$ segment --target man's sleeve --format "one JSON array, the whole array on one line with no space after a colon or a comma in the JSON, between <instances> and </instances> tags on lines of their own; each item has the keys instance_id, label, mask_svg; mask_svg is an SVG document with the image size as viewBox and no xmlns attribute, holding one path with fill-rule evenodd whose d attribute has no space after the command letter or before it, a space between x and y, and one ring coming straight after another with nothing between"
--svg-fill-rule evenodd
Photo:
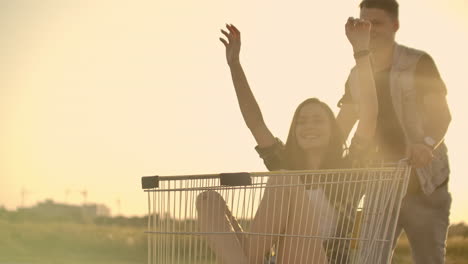
<instances>
[{"instance_id":1,"label":"man's sleeve","mask_svg":"<svg viewBox=\"0 0 468 264\"><path fill-rule=\"evenodd\" d=\"M416 67L415 73L416 77L416 90L419 96L422 98L427 95L433 93L439 94L443 96L447 95L447 90L445 85L433 60L430 55L426 54L421 57Z\"/></svg>"},{"instance_id":2,"label":"man's sleeve","mask_svg":"<svg viewBox=\"0 0 468 264\"><path fill-rule=\"evenodd\" d=\"M341 99L338 102L337 106L341 108L342 105L347 104L353 104L352 96L350 90L349 83L349 79L348 79L345 84L345 92Z\"/></svg>"},{"instance_id":3,"label":"man's sleeve","mask_svg":"<svg viewBox=\"0 0 468 264\"><path fill-rule=\"evenodd\" d=\"M436 140L439 144L444 138L451 120L451 116L446 99L447 89L442 79L432 58L426 54L419 61L415 70L415 87L419 102L422 103L422 109L424 124L425 136L430 136Z\"/></svg>"}]
</instances>

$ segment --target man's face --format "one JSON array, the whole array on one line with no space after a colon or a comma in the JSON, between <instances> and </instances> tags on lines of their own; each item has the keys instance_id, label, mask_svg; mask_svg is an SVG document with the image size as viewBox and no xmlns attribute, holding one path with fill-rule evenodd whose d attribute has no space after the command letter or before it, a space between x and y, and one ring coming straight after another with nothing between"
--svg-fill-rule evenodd
<instances>
[{"instance_id":1,"label":"man's face","mask_svg":"<svg viewBox=\"0 0 468 264\"><path fill-rule=\"evenodd\" d=\"M376 8L366 8L361 8L360 17L362 19L370 21L372 23L371 32L370 48L373 50L379 49L386 46L393 45L395 38L395 34L399 27L398 19L393 17L384 10Z\"/></svg>"}]
</instances>

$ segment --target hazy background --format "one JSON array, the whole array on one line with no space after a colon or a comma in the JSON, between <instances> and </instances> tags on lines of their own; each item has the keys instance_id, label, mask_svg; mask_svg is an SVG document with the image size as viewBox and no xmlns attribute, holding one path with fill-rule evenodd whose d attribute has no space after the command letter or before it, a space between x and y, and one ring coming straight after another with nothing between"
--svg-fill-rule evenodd
<instances>
[{"instance_id":1,"label":"hazy background","mask_svg":"<svg viewBox=\"0 0 468 264\"><path fill-rule=\"evenodd\" d=\"M0 204L11 210L21 205L29 206L48 198L61 202L79 204L83 202L82 191L87 190L87 202L103 203L112 208L113 214L142 215L146 212L146 196L140 187L140 177L144 175L165 175L211 173L234 171L266 171L254 148L255 142L243 122L236 100L224 54L224 48L218 39L224 23L233 23L241 30L243 39L241 59L267 123L276 136L285 139L294 109L304 98L317 97L330 104L337 113L336 104L343 92L345 79L353 63L351 50L344 33L344 25L348 16L359 16L358 1L255 1L249 0L223 1L219 0L113 1L46 1L0 1ZM400 30L397 35L397 42L429 52L435 60L448 89L448 98L453 120L446 138L452 169L450 187L453 196L451 222L468 221L467 203L468 169L465 163L468 130L466 125L468 85L468 0L400 0Z\"/></svg>"}]
</instances>

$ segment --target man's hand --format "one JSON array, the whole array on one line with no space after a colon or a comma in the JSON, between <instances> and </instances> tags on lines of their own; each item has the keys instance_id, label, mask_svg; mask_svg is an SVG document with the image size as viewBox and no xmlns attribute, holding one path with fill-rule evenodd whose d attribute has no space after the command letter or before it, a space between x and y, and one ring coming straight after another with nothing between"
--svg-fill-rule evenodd
<instances>
[{"instance_id":1,"label":"man's hand","mask_svg":"<svg viewBox=\"0 0 468 264\"><path fill-rule=\"evenodd\" d=\"M222 34L226 35L227 41L221 37L220 40L224 45L226 48L226 57L228 65L233 65L231 64L239 63L239 58L241 43L240 32L235 26L226 24L226 28L227 28L229 32L228 34L225 30L221 29Z\"/></svg>"},{"instance_id":2,"label":"man's hand","mask_svg":"<svg viewBox=\"0 0 468 264\"><path fill-rule=\"evenodd\" d=\"M345 29L346 35L352 46L355 53L361 51L365 50L369 50L370 35L370 31L372 26L370 22L365 20L360 19L356 19L352 17L349 17L345 25Z\"/></svg>"},{"instance_id":3,"label":"man's hand","mask_svg":"<svg viewBox=\"0 0 468 264\"><path fill-rule=\"evenodd\" d=\"M407 157L410 161L411 165L416 168L420 168L428 165L432 162L433 156L432 149L424 144L411 144L407 149Z\"/></svg>"}]
</instances>

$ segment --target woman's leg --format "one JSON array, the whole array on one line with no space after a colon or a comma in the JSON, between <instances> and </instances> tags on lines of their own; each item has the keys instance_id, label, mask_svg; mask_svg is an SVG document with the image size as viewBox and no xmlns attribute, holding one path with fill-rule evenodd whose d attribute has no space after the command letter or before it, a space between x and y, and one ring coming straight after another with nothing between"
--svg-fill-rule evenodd
<instances>
[{"instance_id":1,"label":"woman's leg","mask_svg":"<svg viewBox=\"0 0 468 264\"><path fill-rule=\"evenodd\" d=\"M328 263L324 250L322 246L324 239L320 238L289 237L288 235L301 236L320 236L318 221L319 209L314 202L310 200L305 191L305 187L299 177L293 176L271 176L268 181L263 197L249 231L253 233L278 234L278 236L249 235L249 237L244 244L244 248L248 255L251 263L261 263L266 252L276 243L278 244L277 261L278 264L303 263L324 264ZM286 236L279 238L284 234Z\"/></svg>"},{"instance_id":2,"label":"woman's leg","mask_svg":"<svg viewBox=\"0 0 468 264\"><path fill-rule=\"evenodd\" d=\"M224 200L220 194L214 191L207 191L202 193L197 197L196 204L198 215L199 231L208 233L213 232L232 232L232 234L208 234L204 235L210 248L214 251L218 259L221 259L223 264L247 264L248 262L240 242L240 236L235 233L241 231L237 222L231 214Z\"/></svg>"},{"instance_id":3,"label":"woman's leg","mask_svg":"<svg viewBox=\"0 0 468 264\"><path fill-rule=\"evenodd\" d=\"M292 186L287 189L289 194L288 200L283 201L288 203L288 218L284 233L293 237L286 236L279 248L278 263L286 264L287 263L302 263L327 264L328 262L325 251L323 247L323 243L325 239L321 237L320 214L324 213L319 201L311 200L306 191L305 186L299 176L280 177L281 183L286 183Z\"/></svg>"},{"instance_id":4,"label":"woman's leg","mask_svg":"<svg viewBox=\"0 0 468 264\"><path fill-rule=\"evenodd\" d=\"M243 244L244 250L248 255L250 263L263 263L266 253L268 253L274 244L278 244L281 240L281 234L284 233L287 221L288 213L288 201L289 193L286 187L280 185L285 185L279 180L282 176L273 176L269 178L259 205L256 212L255 216L250 225L248 236Z\"/></svg>"}]
</instances>

